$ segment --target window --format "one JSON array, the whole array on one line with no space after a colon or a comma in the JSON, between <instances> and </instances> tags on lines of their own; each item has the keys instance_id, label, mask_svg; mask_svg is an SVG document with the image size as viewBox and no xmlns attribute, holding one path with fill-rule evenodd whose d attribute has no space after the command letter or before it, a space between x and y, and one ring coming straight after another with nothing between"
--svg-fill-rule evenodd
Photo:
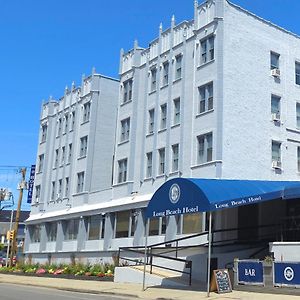
<instances>
[{"instance_id":1,"label":"window","mask_svg":"<svg viewBox=\"0 0 300 300\"><path fill-rule=\"evenodd\" d=\"M83 117L82 121L83 123L89 121L90 117L90 108L91 104L92 103L88 102L84 104L83 107Z\"/></svg>"},{"instance_id":2,"label":"window","mask_svg":"<svg viewBox=\"0 0 300 300\"><path fill-rule=\"evenodd\" d=\"M59 198L59 200L62 196L62 179L59 179L58 183L58 187L57 198Z\"/></svg>"},{"instance_id":3,"label":"window","mask_svg":"<svg viewBox=\"0 0 300 300\"><path fill-rule=\"evenodd\" d=\"M88 138L88 136L85 136L81 138L80 141L80 157L85 157L87 154Z\"/></svg>"},{"instance_id":4,"label":"window","mask_svg":"<svg viewBox=\"0 0 300 300\"><path fill-rule=\"evenodd\" d=\"M183 215L182 234L198 233L202 231L202 214L200 213L197 213L193 214L187 214Z\"/></svg>"},{"instance_id":5,"label":"window","mask_svg":"<svg viewBox=\"0 0 300 300\"><path fill-rule=\"evenodd\" d=\"M118 173L118 183L126 182L127 180L127 159L121 159L123 160L119 160L118 163L119 172Z\"/></svg>"},{"instance_id":6,"label":"window","mask_svg":"<svg viewBox=\"0 0 300 300\"><path fill-rule=\"evenodd\" d=\"M276 141L272 141L272 161L277 162L281 162L281 143Z\"/></svg>"},{"instance_id":7,"label":"window","mask_svg":"<svg viewBox=\"0 0 300 300\"><path fill-rule=\"evenodd\" d=\"M149 110L149 120L148 133L151 134L154 132L154 121L155 113L154 109L150 109L152 110Z\"/></svg>"},{"instance_id":8,"label":"window","mask_svg":"<svg viewBox=\"0 0 300 300\"><path fill-rule=\"evenodd\" d=\"M277 96L273 95L271 97L271 112L274 119L280 119L280 100L281 98Z\"/></svg>"},{"instance_id":9,"label":"window","mask_svg":"<svg viewBox=\"0 0 300 300\"><path fill-rule=\"evenodd\" d=\"M167 221L166 217L161 217L159 218L154 218L150 219L149 224L149 236L161 235L166 233Z\"/></svg>"},{"instance_id":10,"label":"window","mask_svg":"<svg viewBox=\"0 0 300 300\"><path fill-rule=\"evenodd\" d=\"M59 149L57 149L56 148L55 153L54 168L57 168L58 167L59 155Z\"/></svg>"},{"instance_id":11,"label":"window","mask_svg":"<svg viewBox=\"0 0 300 300\"><path fill-rule=\"evenodd\" d=\"M62 118L59 118L58 120L57 135L58 136L60 136L62 128Z\"/></svg>"},{"instance_id":12,"label":"window","mask_svg":"<svg viewBox=\"0 0 300 300\"><path fill-rule=\"evenodd\" d=\"M38 184L35 188L35 203L39 203L40 199L41 186L39 185Z\"/></svg>"},{"instance_id":13,"label":"window","mask_svg":"<svg viewBox=\"0 0 300 300\"><path fill-rule=\"evenodd\" d=\"M54 200L55 198L56 189L56 185L55 181L52 181L51 196L51 200Z\"/></svg>"},{"instance_id":14,"label":"window","mask_svg":"<svg viewBox=\"0 0 300 300\"><path fill-rule=\"evenodd\" d=\"M135 231L137 227L137 223L138 219L137 217L139 213L137 210L132 210L130 216L130 236L133 237L135 233Z\"/></svg>"},{"instance_id":15,"label":"window","mask_svg":"<svg viewBox=\"0 0 300 300\"><path fill-rule=\"evenodd\" d=\"M132 88L133 80L131 79L124 82L123 102L124 103L125 103L132 100Z\"/></svg>"},{"instance_id":16,"label":"window","mask_svg":"<svg viewBox=\"0 0 300 300\"><path fill-rule=\"evenodd\" d=\"M130 126L130 118L128 118L121 121L121 131L120 142L121 142L129 140Z\"/></svg>"},{"instance_id":17,"label":"window","mask_svg":"<svg viewBox=\"0 0 300 300\"><path fill-rule=\"evenodd\" d=\"M214 36L212 36L208 38L201 41L201 60L200 64L203 64L210 61L214 59Z\"/></svg>"},{"instance_id":18,"label":"window","mask_svg":"<svg viewBox=\"0 0 300 300\"><path fill-rule=\"evenodd\" d=\"M173 100L174 106L174 121L173 119L174 125L181 123L180 122L180 98L175 99Z\"/></svg>"},{"instance_id":19,"label":"window","mask_svg":"<svg viewBox=\"0 0 300 300\"><path fill-rule=\"evenodd\" d=\"M75 122L76 118L75 111L73 111L71 115L72 115L72 120L71 124L70 131L74 130L75 126Z\"/></svg>"},{"instance_id":20,"label":"window","mask_svg":"<svg viewBox=\"0 0 300 300\"><path fill-rule=\"evenodd\" d=\"M152 162L153 164L152 159L153 157L152 152L148 152L146 155L147 162L146 169L146 178L151 178L152 176Z\"/></svg>"},{"instance_id":21,"label":"window","mask_svg":"<svg viewBox=\"0 0 300 300\"><path fill-rule=\"evenodd\" d=\"M169 62L165 62L164 64L163 62L163 76L162 85L164 86L168 85L169 79Z\"/></svg>"},{"instance_id":22,"label":"window","mask_svg":"<svg viewBox=\"0 0 300 300\"><path fill-rule=\"evenodd\" d=\"M177 80L181 78L182 74L182 55L177 55L175 59L176 60L175 67L175 80Z\"/></svg>"},{"instance_id":23,"label":"window","mask_svg":"<svg viewBox=\"0 0 300 300\"><path fill-rule=\"evenodd\" d=\"M65 197L68 197L69 193L69 177L66 177L65 180Z\"/></svg>"},{"instance_id":24,"label":"window","mask_svg":"<svg viewBox=\"0 0 300 300\"><path fill-rule=\"evenodd\" d=\"M198 150L197 163L200 164L212 161L212 150L213 152L212 143L212 133L208 133L208 134L201 135L197 137L198 143Z\"/></svg>"},{"instance_id":25,"label":"window","mask_svg":"<svg viewBox=\"0 0 300 300\"><path fill-rule=\"evenodd\" d=\"M209 83L205 85L198 88L199 94L199 113L202 113L209 110L213 109L213 83Z\"/></svg>"},{"instance_id":26,"label":"window","mask_svg":"<svg viewBox=\"0 0 300 300\"><path fill-rule=\"evenodd\" d=\"M300 172L300 147L297 147L297 171Z\"/></svg>"},{"instance_id":27,"label":"window","mask_svg":"<svg viewBox=\"0 0 300 300\"><path fill-rule=\"evenodd\" d=\"M45 124L43 125L42 126L42 131L41 138L41 142L45 142L47 137L47 125Z\"/></svg>"},{"instance_id":28,"label":"window","mask_svg":"<svg viewBox=\"0 0 300 300\"><path fill-rule=\"evenodd\" d=\"M62 166L65 162L65 146L62 147L61 160L61 164Z\"/></svg>"},{"instance_id":29,"label":"window","mask_svg":"<svg viewBox=\"0 0 300 300\"><path fill-rule=\"evenodd\" d=\"M64 129L64 133L67 133L68 132L69 120L68 114L66 114L64 118L65 124Z\"/></svg>"},{"instance_id":30,"label":"window","mask_svg":"<svg viewBox=\"0 0 300 300\"><path fill-rule=\"evenodd\" d=\"M165 173L165 148L162 148L158 150L159 156L159 165L158 174L161 175Z\"/></svg>"},{"instance_id":31,"label":"window","mask_svg":"<svg viewBox=\"0 0 300 300\"><path fill-rule=\"evenodd\" d=\"M270 67L271 71L273 69L279 69L279 59L280 55L276 53L272 52L270 54Z\"/></svg>"},{"instance_id":32,"label":"window","mask_svg":"<svg viewBox=\"0 0 300 300\"><path fill-rule=\"evenodd\" d=\"M129 210L127 211L121 211L116 213L116 228L115 237L117 238L121 238L128 237L129 235L129 228L130 216L131 214Z\"/></svg>"},{"instance_id":33,"label":"window","mask_svg":"<svg viewBox=\"0 0 300 300\"><path fill-rule=\"evenodd\" d=\"M39 243L40 241L40 235L41 229L41 225L32 225L34 226L30 226L31 230L31 242L34 243Z\"/></svg>"},{"instance_id":34,"label":"window","mask_svg":"<svg viewBox=\"0 0 300 300\"><path fill-rule=\"evenodd\" d=\"M44 159L44 154L40 154L42 155L39 155L38 162L38 172L42 172L43 171Z\"/></svg>"},{"instance_id":35,"label":"window","mask_svg":"<svg viewBox=\"0 0 300 300\"><path fill-rule=\"evenodd\" d=\"M68 163L71 163L72 157L72 143L70 143L69 146L68 161Z\"/></svg>"},{"instance_id":36,"label":"window","mask_svg":"<svg viewBox=\"0 0 300 300\"><path fill-rule=\"evenodd\" d=\"M79 219L71 219L67 221L66 220L65 231L65 240L76 240L77 238L79 227Z\"/></svg>"},{"instance_id":37,"label":"window","mask_svg":"<svg viewBox=\"0 0 300 300\"><path fill-rule=\"evenodd\" d=\"M160 128L161 130L166 128L167 120L167 104L164 104L160 106L161 113L161 117Z\"/></svg>"},{"instance_id":38,"label":"window","mask_svg":"<svg viewBox=\"0 0 300 300\"><path fill-rule=\"evenodd\" d=\"M88 219L88 240L95 240L102 239L104 238L105 222L105 217L101 215L93 215L95 216L90 216Z\"/></svg>"},{"instance_id":39,"label":"window","mask_svg":"<svg viewBox=\"0 0 300 300\"><path fill-rule=\"evenodd\" d=\"M178 171L179 165L179 144L174 144L176 145L172 145L172 170L173 172Z\"/></svg>"},{"instance_id":40,"label":"window","mask_svg":"<svg viewBox=\"0 0 300 300\"><path fill-rule=\"evenodd\" d=\"M77 193L79 193L83 192L84 184L84 172L79 172L81 173L77 173Z\"/></svg>"},{"instance_id":41,"label":"window","mask_svg":"<svg viewBox=\"0 0 300 300\"><path fill-rule=\"evenodd\" d=\"M300 63L298 62L296 62L295 65L295 81L297 85L300 85Z\"/></svg>"},{"instance_id":42,"label":"window","mask_svg":"<svg viewBox=\"0 0 300 300\"><path fill-rule=\"evenodd\" d=\"M152 92L156 90L157 78L156 79L157 75L157 71L156 68L152 68L154 69L151 69L150 74L151 72L151 88L150 92Z\"/></svg>"},{"instance_id":43,"label":"window","mask_svg":"<svg viewBox=\"0 0 300 300\"><path fill-rule=\"evenodd\" d=\"M300 103L297 103L296 106L296 122L297 128L300 128Z\"/></svg>"},{"instance_id":44,"label":"window","mask_svg":"<svg viewBox=\"0 0 300 300\"><path fill-rule=\"evenodd\" d=\"M51 242L56 241L57 233L57 224L56 222L46 223L47 237L48 241Z\"/></svg>"}]
</instances>

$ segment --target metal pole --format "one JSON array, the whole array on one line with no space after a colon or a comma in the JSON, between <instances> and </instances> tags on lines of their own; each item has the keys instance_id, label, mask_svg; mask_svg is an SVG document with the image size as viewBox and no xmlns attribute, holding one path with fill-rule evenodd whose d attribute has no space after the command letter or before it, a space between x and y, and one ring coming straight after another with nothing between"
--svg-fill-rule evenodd
<instances>
[{"instance_id":1,"label":"metal pole","mask_svg":"<svg viewBox=\"0 0 300 300\"><path fill-rule=\"evenodd\" d=\"M143 279L143 289L141 290L145 291L146 272L147 258L147 243L148 239L149 223L149 217L146 222L146 226L145 239L145 247L144 258L144 262Z\"/></svg>"},{"instance_id":2,"label":"metal pole","mask_svg":"<svg viewBox=\"0 0 300 300\"><path fill-rule=\"evenodd\" d=\"M6 267L8 266L8 262L10 247L10 239L8 239L7 251L6 256ZM11 210L10 225L9 230L11 233L12 228L13 216L14 211L13 206Z\"/></svg>"},{"instance_id":3,"label":"metal pole","mask_svg":"<svg viewBox=\"0 0 300 300\"><path fill-rule=\"evenodd\" d=\"M211 273L210 275L211 258L211 240L212 232L211 234L212 226L212 213L210 210L209 215L209 224L208 241L208 258L207 275L207 297L211 296L210 295L210 281Z\"/></svg>"}]
</instances>

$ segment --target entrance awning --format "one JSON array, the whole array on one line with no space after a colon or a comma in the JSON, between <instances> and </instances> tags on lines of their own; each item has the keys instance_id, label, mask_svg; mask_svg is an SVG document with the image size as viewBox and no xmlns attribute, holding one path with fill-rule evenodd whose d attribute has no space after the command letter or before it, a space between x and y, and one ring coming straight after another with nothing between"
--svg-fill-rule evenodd
<instances>
[{"instance_id":1,"label":"entrance awning","mask_svg":"<svg viewBox=\"0 0 300 300\"><path fill-rule=\"evenodd\" d=\"M175 178L164 183L153 195L148 205L146 212L146 217L149 218L182 214L211 211L251 204L259 203L265 201L280 199L287 199L300 198L300 182L296 181L271 181L249 180L206 179L192 178Z\"/></svg>"}]
</instances>

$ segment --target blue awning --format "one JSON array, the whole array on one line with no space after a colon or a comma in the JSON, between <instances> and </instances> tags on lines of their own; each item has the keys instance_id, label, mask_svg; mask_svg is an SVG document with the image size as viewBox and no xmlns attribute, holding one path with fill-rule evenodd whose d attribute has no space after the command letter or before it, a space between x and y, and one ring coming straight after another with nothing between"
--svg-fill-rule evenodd
<instances>
[{"instance_id":1,"label":"blue awning","mask_svg":"<svg viewBox=\"0 0 300 300\"><path fill-rule=\"evenodd\" d=\"M271 200L280 199L291 199L300 198L300 182L296 181L274 181L242 180L212 179L186 178L175 178L166 182L155 192L148 205L146 212L146 217L149 218L182 214L211 211L258 203Z\"/></svg>"}]
</instances>

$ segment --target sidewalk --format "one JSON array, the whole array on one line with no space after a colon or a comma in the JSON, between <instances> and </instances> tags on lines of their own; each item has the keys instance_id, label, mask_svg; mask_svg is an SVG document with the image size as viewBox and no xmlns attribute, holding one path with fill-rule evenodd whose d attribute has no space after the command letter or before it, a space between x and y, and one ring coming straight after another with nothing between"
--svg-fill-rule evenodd
<instances>
[{"instance_id":1,"label":"sidewalk","mask_svg":"<svg viewBox=\"0 0 300 300\"><path fill-rule=\"evenodd\" d=\"M146 291L142 291L142 285L136 284L125 284L110 282L76 280L56 278L46 278L0 274L0 283L7 283L23 285L29 285L33 286L51 288L70 291L82 292L98 294L107 294L119 296L132 297L143 299L167 299L190 300L207 299L206 293L197 291L173 289L157 287L148 287ZM232 293L222 294L211 293L210 299L243 300L253 299L262 300L283 300L287 299L291 300L295 299L299 299L299 296L266 294L240 291L233 291Z\"/></svg>"}]
</instances>

